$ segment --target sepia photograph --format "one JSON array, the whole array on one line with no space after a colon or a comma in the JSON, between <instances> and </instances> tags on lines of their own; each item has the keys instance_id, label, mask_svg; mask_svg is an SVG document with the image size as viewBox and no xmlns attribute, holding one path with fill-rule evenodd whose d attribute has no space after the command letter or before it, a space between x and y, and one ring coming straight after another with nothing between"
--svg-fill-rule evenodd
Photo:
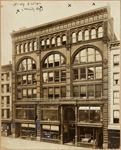
<instances>
[{"instance_id":1,"label":"sepia photograph","mask_svg":"<svg viewBox=\"0 0 121 150\"><path fill-rule=\"evenodd\" d=\"M120 126L121 122L120 101L120 85L121 83L120 64L120 1L1 1L1 97L1 149L121 149Z\"/></svg>"}]
</instances>

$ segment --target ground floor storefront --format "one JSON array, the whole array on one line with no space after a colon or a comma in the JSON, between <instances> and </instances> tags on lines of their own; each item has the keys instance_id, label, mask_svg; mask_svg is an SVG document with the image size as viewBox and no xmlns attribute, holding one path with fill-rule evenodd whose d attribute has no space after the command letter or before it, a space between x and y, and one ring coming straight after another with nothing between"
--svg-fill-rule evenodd
<instances>
[{"instance_id":1,"label":"ground floor storefront","mask_svg":"<svg viewBox=\"0 0 121 150\"><path fill-rule=\"evenodd\" d=\"M82 147L95 148L104 148L104 144L108 144L107 137L108 130L106 130L105 123L107 127L107 122L102 119L106 118L102 116L104 115L103 111L104 109L103 104L91 105L80 105L82 104L74 105L68 105L62 104L64 105L56 104L40 104L38 105L34 105L30 106L24 105L20 105L16 107L16 112L15 127L15 131L16 137L27 138L31 140L38 140L42 142L48 142L62 144L73 145ZM29 113L31 112L32 114Z\"/></svg>"},{"instance_id":2,"label":"ground floor storefront","mask_svg":"<svg viewBox=\"0 0 121 150\"><path fill-rule=\"evenodd\" d=\"M1 122L1 135L3 136L7 136L11 135L11 123Z\"/></svg>"}]
</instances>

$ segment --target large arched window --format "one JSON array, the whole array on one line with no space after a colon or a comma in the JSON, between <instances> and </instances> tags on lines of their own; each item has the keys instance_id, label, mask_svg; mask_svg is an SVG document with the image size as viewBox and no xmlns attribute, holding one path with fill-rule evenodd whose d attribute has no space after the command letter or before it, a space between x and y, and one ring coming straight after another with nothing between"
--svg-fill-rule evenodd
<instances>
[{"instance_id":1,"label":"large arched window","mask_svg":"<svg viewBox=\"0 0 121 150\"><path fill-rule=\"evenodd\" d=\"M91 30L91 39L95 39L96 37L96 30L97 29L93 28Z\"/></svg>"},{"instance_id":2,"label":"large arched window","mask_svg":"<svg viewBox=\"0 0 121 150\"><path fill-rule=\"evenodd\" d=\"M76 43L76 33L72 33L72 43Z\"/></svg>"},{"instance_id":3,"label":"large arched window","mask_svg":"<svg viewBox=\"0 0 121 150\"><path fill-rule=\"evenodd\" d=\"M89 40L89 31L87 30L85 30L84 34L84 38L85 40Z\"/></svg>"},{"instance_id":4,"label":"large arched window","mask_svg":"<svg viewBox=\"0 0 121 150\"><path fill-rule=\"evenodd\" d=\"M104 37L103 36L103 29L104 28L100 27L98 29L98 38Z\"/></svg>"},{"instance_id":5,"label":"large arched window","mask_svg":"<svg viewBox=\"0 0 121 150\"><path fill-rule=\"evenodd\" d=\"M51 39L51 47L55 47L55 38L53 36Z\"/></svg>"},{"instance_id":6,"label":"large arched window","mask_svg":"<svg viewBox=\"0 0 121 150\"><path fill-rule=\"evenodd\" d=\"M63 35L62 38L62 44L65 45L66 43L66 35Z\"/></svg>"},{"instance_id":7,"label":"large arched window","mask_svg":"<svg viewBox=\"0 0 121 150\"><path fill-rule=\"evenodd\" d=\"M50 40L48 38L46 41L46 48L49 48L50 44Z\"/></svg>"},{"instance_id":8,"label":"large arched window","mask_svg":"<svg viewBox=\"0 0 121 150\"><path fill-rule=\"evenodd\" d=\"M23 45L21 43L20 48L21 53L23 53Z\"/></svg>"},{"instance_id":9,"label":"large arched window","mask_svg":"<svg viewBox=\"0 0 121 150\"><path fill-rule=\"evenodd\" d=\"M77 53L74 59L74 64L79 63L87 63L91 62L102 61L102 59L101 55L96 49L92 48L86 48L82 50Z\"/></svg>"},{"instance_id":10,"label":"large arched window","mask_svg":"<svg viewBox=\"0 0 121 150\"><path fill-rule=\"evenodd\" d=\"M52 54L48 56L45 60L43 64L43 68L53 67L60 66L65 64L65 60L63 56L60 54Z\"/></svg>"},{"instance_id":11,"label":"large arched window","mask_svg":"<svg viewBox=\"0 0 121 150\"><path fill-rule=\"evenodd\" d=\"M19 46L17 44L16 49L17 54L19 54Z\"/></svg>"},{"instance_id":12,"label":"large arched window","mask_svg":"<svg viewBox=\"0 0 121 150\"><path fill-rule=\"evenodd\" d=\"M33 50L36 51L37 50L36 43L34 40L33 45Z\"/></svg>"},{"instance_id":13,"label":"large arched window","mask_svg":"<svg viewBox=\"0 0 121 150\"><path fill-rule=\"evenodd\" d=\"M61 44L61 39L59 35L57 38L57 46L60 46Z\"/></svg>"},{"instance_id":14,"label":"large arched window","mask_svg":"<svg viewBox=\"0 0 121 150\"><path fill-rule=\"evenodd\" d=\"M44 48L45 43L43 39L41 42L41 48L44 49Z\"/></svg>"},{"instance_id":15,"label":"large arched window","mask_svg":"<svg viewBox=\"0 0 121 150\"><path fill-rule=\"evenodd\" d=\"M82 41L82 31L79 31L78 34L78 41Z\"/></svg>"},{"instance_id":16,"label":"large arched window","mask_svg":"<svg viewBox=\"0 0 121 150\"><path fill-rule=\"evenodd\" d=\"M24 51L27 52L28 52L27 45L25 42L24 47Z\"/></svg>"},{"instance_id":17,"label":"large arched window","mask_svg":"<svg viewBox=\"0 0 121 150\"><path fill-rule=\"evenodd\" d=\"M20 71L24 71L36 69L36 66L35 61L29 58L25 58L27 59L23 59L19 64L17 70Z\"/></svg>"}]
</instances>

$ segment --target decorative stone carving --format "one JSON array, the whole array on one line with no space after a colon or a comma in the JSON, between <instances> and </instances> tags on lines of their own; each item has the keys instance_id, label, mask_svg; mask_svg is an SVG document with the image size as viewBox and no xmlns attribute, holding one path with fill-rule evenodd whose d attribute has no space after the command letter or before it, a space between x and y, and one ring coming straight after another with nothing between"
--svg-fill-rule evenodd
<instances>
[{"instance_id":1,"label":"decorative stone carving","mask_svg":"<svg viewBox=\"0 0 121 150\"><path fill-rule=\"evenodd\" d=\"M108 62L109 61L105 58L103 61L104 64L106 65Z\"/></svg>"}]
</instances>

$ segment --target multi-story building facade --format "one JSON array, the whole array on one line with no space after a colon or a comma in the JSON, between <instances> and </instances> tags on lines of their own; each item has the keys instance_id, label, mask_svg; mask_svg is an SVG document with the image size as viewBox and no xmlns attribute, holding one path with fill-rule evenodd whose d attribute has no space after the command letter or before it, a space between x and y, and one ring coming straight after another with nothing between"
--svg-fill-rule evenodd
<instances>
[{"instance_id":1,"label":"multi-story building facade","mask_svg":"<svg viewBox=\"0 0 121 150\"><path fill-rule=\"evenodd\" d=\"M108 115L109 119L108 120L108 134L109 146L107 147L115 149L116 148L120 148L120 41L114 41L109 43L108 58L109 63L108 64L108 76L109 74L108 81L108 90L109 88L108 97L108 111L109 109Z\"/></svg>"},{"instance_id":2,"label":"multi-story building facade","mask_svg":"<svg viewBox=\"0 0 121 150\"><path fill-rule=\"evenodd\" d=\"M11 89L12 91L11 87L12 81L11 82L12 76L12 66L11 61L9 64L1 66L1 135L6 136L7 136L11 134L11 130L12 116L12 98Z\"/></svg>"},{"instance_id":3,"label":"multi-story building facade","mask_svg":"<svg viewBox=\"0 0 121 150\"><path fill-rule=\"evenodd\" d=\"M12 75L12 85L13 115L14 133L15 137L34 138L40 141L54 142L62 144L69 143L79 146L107 148L108 146L108 42L116 39L113 29L113 20L110 15L110 6L106 6L100 8L63 19L52 22L34 27L21 30L11 33L13 50L12 55L12 62L13 66Z\"/></svg>"}]
</instances>

